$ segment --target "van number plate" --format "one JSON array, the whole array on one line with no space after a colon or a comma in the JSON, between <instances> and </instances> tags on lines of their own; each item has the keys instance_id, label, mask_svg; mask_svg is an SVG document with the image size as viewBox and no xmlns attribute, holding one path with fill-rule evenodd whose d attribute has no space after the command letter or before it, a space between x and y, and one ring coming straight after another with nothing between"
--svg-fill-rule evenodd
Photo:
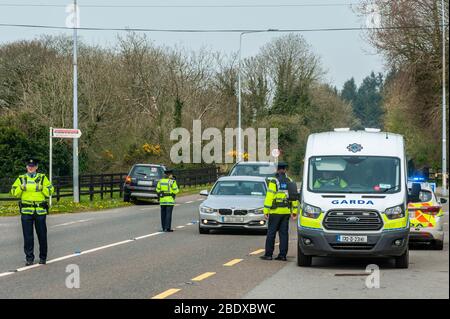
<instances>
[{"instance_id":1,"label":"van number plate","mask_svg":"<svg viewBox=\"0 0 450 319\"><path fill-rule=\"evenodd\" d=\"M367 243L367 236L362 236L344 235L338 235L337 237L337 241L341 243Z\"/></svg>"}]
</instances>

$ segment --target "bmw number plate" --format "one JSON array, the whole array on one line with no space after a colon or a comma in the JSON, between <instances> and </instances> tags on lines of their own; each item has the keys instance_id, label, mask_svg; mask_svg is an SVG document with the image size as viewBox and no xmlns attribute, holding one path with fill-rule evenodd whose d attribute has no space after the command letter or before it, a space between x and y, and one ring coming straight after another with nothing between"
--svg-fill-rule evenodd
<instances>
[{"instance_id":1,"label":"bmw number plate","mask_svg":"<svg viewBox=\"0 0 450 319\"><path fill-rule=\"evenodd\" d=\"M138 181L138 185L143 186L152 186L153 184L153 182L151 181Z\"/></svg>"},{"instance_id":2,"label":"bmw number plate","mask_svg":"<svg viewBox=\"0 0 450 319\"><path fill-rule=\"evenodd\" d=\"M243 217L227 216L223 216L223 220L222 221L226 223L242 223L244 222L244 218Z\"/></svg>"},{"instance_id":3,"label":"bmw number plate","mask_svg":"<svg viewBox=\"0 0 450 319\"><path fill-rule=\"evenodd\" d=\"M345 235L338 235L337 237L337 241L341 243L367 243L367 236L363 236Z\"/></svg>"}]
</instances>

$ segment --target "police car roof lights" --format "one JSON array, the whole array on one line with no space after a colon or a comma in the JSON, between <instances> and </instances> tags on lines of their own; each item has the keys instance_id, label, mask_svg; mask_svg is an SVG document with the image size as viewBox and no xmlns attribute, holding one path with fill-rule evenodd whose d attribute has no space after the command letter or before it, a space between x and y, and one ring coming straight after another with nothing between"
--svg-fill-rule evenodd
<instances>
[{"instance_id":1,"label":"police car roof lights","mask_svg":"<svg viewBox=\"0 0 450 319\"><path fill-rule=\"evenodd\" d=\"M365 131L371 133L377 133L381 132L381 129L377 128L365 128Z\"/></svg>"},{"instance_id":2,"label":"police car roof lights","mask_svg":"<svg viewBox=\"0 0 450 319\"><path fill-rule=\"evenodd\" d=\"M334 131L337 132L346 132L350 131L350 128L334 128Z\"/></svg>"}]
</instances>

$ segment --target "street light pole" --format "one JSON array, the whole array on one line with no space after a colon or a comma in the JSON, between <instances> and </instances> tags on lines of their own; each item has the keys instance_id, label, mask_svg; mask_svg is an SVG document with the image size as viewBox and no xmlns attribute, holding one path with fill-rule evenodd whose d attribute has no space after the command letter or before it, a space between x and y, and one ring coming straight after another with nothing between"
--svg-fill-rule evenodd
<instances>
[{"instance_id":1,"label":"street light pole","mask_svg":"<svg viewBox=\"0 0 450 319\"><path fill-rule=\"evenodd\" d=\"M240 33L239 46L239 55L238 76L238 131L237 152L238 152L237 156L237 160L238 162L242 161L242 136L241 115L241 105L242 101L241 94L241 80L242 48L242 39L243 35L247 32L242 32Z\"/></svg>"},{"instance_id":2,"label":"street light pole","mask_svg":"<svg viewBox=\"0 0 450 319\"><path fill-rule=\"evenodd\" d=\"M239 52L238 56L239 60L238 67L238 139L237 143L238 147L237 148L238 155L237 156L237 160L239 163L242 159L242 130L241 123L242 117L241 112L242 102L241 91L241 87L242 53L242 39L243 35L251 33L272 32L280 31L277 29L270 29L266 30L245 31L240 33L239 46Z\"/></svg>"},{"instance_id":3,"label":"street light pole","mask_svg":"<svg viewBox=\"0 0 450 319\"><path fill-rule=\"evenodd\" d=\"M73 40L73 128L78 130L78 104L77 93L78 89L77 82L78 75L77 74L77 33L78 23L77 0L74 0L74 17ZM73 199L74 203L79 203L79 170L78 147L78 138L74 138L73 141Z\"/></svg>"},{"instance_id":4,"label":"street light pole","mask_svg":"<svg viewBox=\"0 0 450 319\"><path fill-rule=\"evenodd\" d=\"M442 76L442 114L443 112L442 119L442 188L443 188L442 192L444 196L448 195L447 187L448 187L446 178L447 174L447 161L446 128L446 41L445 18L445 4L444 0L441 0L442 14L442 49L443 47L442 67L443 71Z\"/></svg>"}]
</instances>

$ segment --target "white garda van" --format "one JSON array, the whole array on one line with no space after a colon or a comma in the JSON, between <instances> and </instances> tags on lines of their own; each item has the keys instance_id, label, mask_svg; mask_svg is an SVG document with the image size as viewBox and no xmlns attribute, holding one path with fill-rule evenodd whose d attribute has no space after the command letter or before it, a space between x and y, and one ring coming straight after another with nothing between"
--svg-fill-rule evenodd
<instances>
[{"instance_id":1,"label":"white garda van","mask_svg":"<svg viewBox=\"0 0 450 319\"><path fill-rule=\"evenodd\" d=\"M407 171L403 136L395 134L381 132L377 129L365 129L365 131L351 131L347 129L335 129L335 131L309 135L306 149L301 196L302 200L298 222L298 266L311 266L313 256L366 257L374 256L393 257L397 268L407 268L409 263L408 237L409 233Z\"/></svg>"}]
</instances>

